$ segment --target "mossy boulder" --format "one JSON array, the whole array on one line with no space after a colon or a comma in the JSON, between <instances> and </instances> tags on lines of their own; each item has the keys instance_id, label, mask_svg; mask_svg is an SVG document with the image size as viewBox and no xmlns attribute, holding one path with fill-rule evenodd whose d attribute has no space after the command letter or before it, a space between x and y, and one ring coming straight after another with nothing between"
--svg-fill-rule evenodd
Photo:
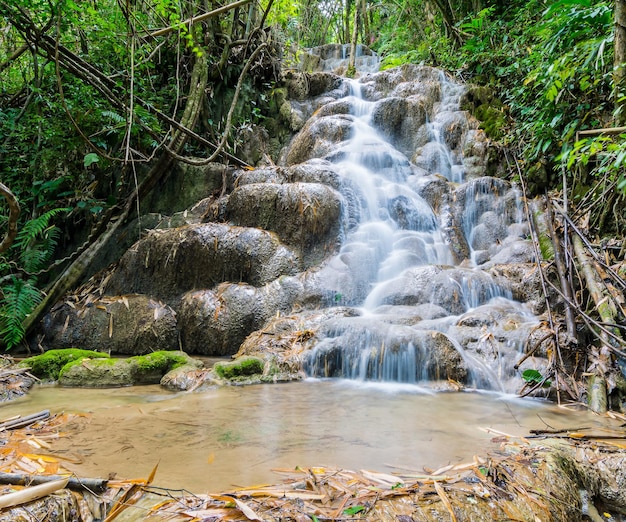
<instances>
[{"instance_id":1,"label":"mossy boulder","mask_svg":"<svg viewBox=\"0 0 626 522\"><path fill-rule=\"evenodd\" d=\"M264 368L264 362L261 358L245 356L229 362L219 362L214 365L213 369L215 374L222 379L232 381L245 381L249 380L251 376L263 374Z\"/></svg>"},{"instance_id":2,"label":"mossy boulder","mask_svg":"<svg viewBox=\"0 0 626 522\"><path fill-rule=\"evenodd\" d=\"M467 110L480 121L480 128L484 130L487 136L492 139L497 140L501 139L504 134L504 130L508 123L508 117L505 106L497 97L494 90L489 87L473 85L468 88L461 100L461 110Z\"/></svg>"},{"instance_id":3,"label":"mossy boulder","mask_svg":"<svg viewBox=\"0 0 626 522\"><path fill-rule=\"evenodd\" d=\"M150 384L158 384L169 372L184 367L191 369L197 369L202 367L202 362L193 359L183 352L177 351L159 351L145 355L132 357L125 359L84 359L66 364L59 373L59 384L70 387L113 387Z\"/></svg>"},{"instance_id":4,"label":"mossy boulder","mask_svg":"<svg viewBox=\"0 0 626 522\"><path fill-rule=\"evenodd\" d=\"M18 364L18 367L30 368L30 373L40 379L53 381L57 380L62 369L67 365L71 363L78 364L85 358L92 360L101 359L106 360L110 356L106 353L74 348L67 349L58 349L50 350L40 355L27 358Z\"/></svg>"}]
</instances>

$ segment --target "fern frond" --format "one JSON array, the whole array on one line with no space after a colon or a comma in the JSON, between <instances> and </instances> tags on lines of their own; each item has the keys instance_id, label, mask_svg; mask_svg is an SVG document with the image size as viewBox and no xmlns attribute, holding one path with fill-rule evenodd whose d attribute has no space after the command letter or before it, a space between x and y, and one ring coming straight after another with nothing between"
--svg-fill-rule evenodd
<instances>
[{"instance_id":1,"label":"fern frond","mask_svg":"<svg viewBox=\"0 0 626 522\"><path fill-rule=\"evenodd\" d=\"M23 248L27 247L29 243L44 233L49 226L50 220L59 214L71 210L68 208L56 208L48 211L34 219L29 220L22 226L17 235L15 244L19 248Z\"/></svg>"},{"instance_id":2,"label":"fern frond","mask_svg":"<svg viewBox=\"0 0 626 522\"><path fill-rule=\"evenodd\" d=\"M3 287L3 293L0 303L0 335L9 350L21 342L25 333L23 326L23 321L34 309L42 300L42 293L34 286L34 280L23 280L13 276L11 279L11 283Z\"/></svg>"},{"instance_id":3,"label":"fern frond","mask_svg":"<svg viewBox=\"0 0 626 522\"><path fill-rule=\"evenodd\" d=\"M126 118L113 111L105 110L107 111L102 111L101 114L103 117L107 117L116 122L117 123L124 123L126 122Z\"/></svg>"},{"instance_id":4,"label":"fern frond","mask_svg":"<svg viewBox=\"0 0 626 522\"><path fill-rule=\"evenodd\" d=\"M52 256L54 252L60 232L56 226L49 224L50 220L60 213L70 209L58 208L49 211L34 219L27 222L18 233L16 240L16 248L21 249L20 258L23 269L29 273L33 273L45 268L46 263Z\"/></svg>"}]
</instances>

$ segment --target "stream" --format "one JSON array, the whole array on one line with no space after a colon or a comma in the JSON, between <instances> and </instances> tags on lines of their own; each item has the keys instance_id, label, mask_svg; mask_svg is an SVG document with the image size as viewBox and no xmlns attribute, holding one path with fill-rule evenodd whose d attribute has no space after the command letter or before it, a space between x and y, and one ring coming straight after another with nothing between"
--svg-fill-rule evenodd
<instances>
[{"instance_id":1,"label":"stream","mask_svg":"<svg viewBox=\"0 0 626 522\"><path fill-rule=\"evenodd\" d=\"M471 461L475 455L499 449L499 443L491 440L499 434L486 432L486 428L518 436L528 436L531 429L601 426L602 419L585 412L577 412L546 402L487 392L461 393L436 393L414 385L386 383L358 383L353 381L308 379L299 383L219 388L197 393L170 393L157 386L132 387L116 389L70 389L51 386L37 387L26 397L0 406L0 416L25 415L46 409L53 412L86 413L62 427L62 436L52 442L51 452L67 468L82 477L146 478L158 462L159 468L153 485L174 489L186 489L195 493L224 491L232 487L281 482L273 469L318 466L334 466L357 470L366 469L388 472L413 470L422 475L425 467L432 469Z\"/></svg>"}]
</instances>

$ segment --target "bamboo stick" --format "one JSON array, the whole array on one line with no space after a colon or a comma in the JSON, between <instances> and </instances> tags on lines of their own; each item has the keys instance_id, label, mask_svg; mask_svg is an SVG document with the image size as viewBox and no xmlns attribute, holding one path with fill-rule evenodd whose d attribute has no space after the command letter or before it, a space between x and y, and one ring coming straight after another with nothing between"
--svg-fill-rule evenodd
<instances>
[{"instance_id":1,"label":"bamboo stick","mask_svg":"<svg viewBox=\"0 0 626 522\"><path fill-rule=\"evenodd\" d=\"M15 429L21 428L42 420L44 420L50 417L50 410L44 410L37 413L22 417L5 421L0 423L0 431Z\"/></svg>"},{"instance_id":2,"label":"bamboo stick","mask_svg":"<svg viewBox=\"0 0 626 522\"><path fill-rule=\"evenodd\" d=\"M0 496L0 509L11 507L38 499L51 494L66 487L69 478L64 478L18 491Z\"/></svg>"},{"instance_id":3,"label":"bamboo stick","mask_svg":"<svg viewBox=\"0 0 626 522\"><path fill-rule=\"evenodd\" d=\"M597 136L604 135L616 135L621 134L626 132L626 127L614 127L610 128L593 129L578 131L576 134L576 141L579 141L580 138Z\"/></svg>"},{"instance_id":4,"label":"bamboo stick","mask_svg":"<svg viewBox=\"0 0 626 522\"><path fill-rule=\"evenodd\" d=\"M586 252L581 239L578 235L574 235L572 241L575 254L586 283L588 291L594 303L602 322L610 324L615 322L617 310L611 298L603 292L599 281L600 277L595 269L593 264ZM601 413L607 411L607 386L602 370L599 369L589 377L588 400L589 406L593 411ZM605 367L610 364L608 351L601 349L599 354ZM611 347L611 340L605 332L600 332L600 339L606 346ZM613 331L613 335L619 335L619 332Z\"/></svg>"},{"instance_id":5,"label":"bamboo stick","mask_svg":"<svg viewBox=\"0 0 626 522\"><path fill-rule=\"evenodd\" d=\"M38 485L61 480L67 480L66 487L76 490L87 490L100 493L107 489L108 479L92 478L64 477L59 475L34 475L18 473L0 473L0 484L6 484L26 486Z\"/></svg>"}]
</instances>

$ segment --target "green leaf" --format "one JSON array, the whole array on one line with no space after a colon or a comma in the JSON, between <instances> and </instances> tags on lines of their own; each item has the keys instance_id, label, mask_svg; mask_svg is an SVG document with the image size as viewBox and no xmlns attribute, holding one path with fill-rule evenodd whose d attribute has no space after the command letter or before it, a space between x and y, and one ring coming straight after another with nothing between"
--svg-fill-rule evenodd
<instances>
[{"instance_id":1,"label":"green leaf","mask_svg":"<svg viewBox=\"0 0 626 522\"><path fill-rule=\"evenodd\" d=\"M91 165L95 163L99 162L100 158L99 157L96 153L89 153L84 156L84 167L87 168Z\"/></svg>"},{"instance_id":2,"label":"green leaf","mask_svg":"<svg viewBox=\"0 0 626 522\"><path fill-rule=\"evenodd\" d=\"M535 385L539 384L543 382L543 387L547 388L551 385L551 381L546 379L544 382L544 377L538 370L532 369L527 369L522 373L522 377L527 383L531 385Z\"/></svg>"},{"instance_id":3,"label":"green leaf","mask_svg":"<svg viewBox=\"0 0 626 522\"><path fill-rule=\"evenodd\" d=\"M344 510L343 513L346 515L354 515L365 511L366 509L364 506L360 505L356 505L351 507Z\"/></svg>"}]
</instances>

